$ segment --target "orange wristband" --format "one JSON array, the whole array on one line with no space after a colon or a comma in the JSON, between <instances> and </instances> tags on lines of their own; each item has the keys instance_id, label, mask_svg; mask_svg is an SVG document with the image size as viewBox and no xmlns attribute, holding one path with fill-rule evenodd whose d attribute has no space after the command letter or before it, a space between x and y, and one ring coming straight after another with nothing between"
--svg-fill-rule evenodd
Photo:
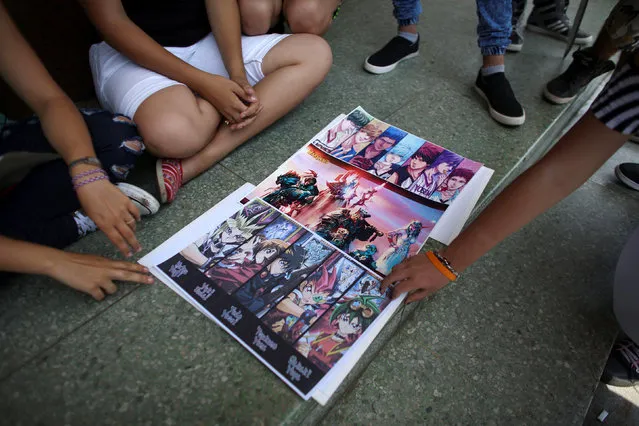
<instances>
[{"instance_id":1,"label":"orange wristband","mask_svg":"<svg viewBox=\"0 0 639 426\"><path fill-rule=\"evenodd\" d=\"M450 281L455 281L458 277L446 267L435 254L433 251L427 251L426 255L430 261L438 270L443 275Z\"/></svg>"}]
</instances>

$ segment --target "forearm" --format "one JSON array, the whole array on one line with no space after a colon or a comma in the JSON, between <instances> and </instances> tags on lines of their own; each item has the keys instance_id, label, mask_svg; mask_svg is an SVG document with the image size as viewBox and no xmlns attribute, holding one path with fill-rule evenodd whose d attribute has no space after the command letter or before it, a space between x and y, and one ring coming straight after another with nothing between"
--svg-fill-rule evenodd
<instances>
[{"instance_id":1,"label":"forearm","mask_svg":"<svg viewBox=\"0 0 639 426\"><path fill-rule=\"evenodd\" d=\"M0 236L0 271L30 274L50 275L61 252L59 250L44 246L8 238L4 236Z\"/></svg>"},{"instance_id":2,"label":"forearm","mask_svg":"<svg viewBox=\"0 0 639 426\"><path fill-rule=\"evenodd\" d=\"M42 108L37 113L40 119L43 131L49 142L58 153L60 154L67 164L77 159L84 157L95 157L95 153L90 135L86 125L80 113L71 100L64 96L56 98L53 98L42 104Z\"/></svg>"},{"instance_id":3,"label":"forearm","mask_svg":"<svg viewBox=\"0 0 639 426\"><path fill-rule=\"evenodd\" d=\"M242 54L241 33L240 15L237 1L229 0L206 0L207 13L214 37L219 48L227 71L231 77L237 76L244 77L245 73Z\"/></svg>"},{"instance_id":4,"label":"forearm","mask_svg":"<svg viewBox=\"0 0 639 426\"><path fill-rule=\"evenodd\" d=\"M80 114L72 102L64 93L51 77L34 52L20 33L0 2L0 74L20 97L29 105L42 122L43 130L49 141L56 151L68 162L80 157L95 155L89 133Z\"/></svg>"},{"instance_id":5,"label":"forearm","mask_svg":"<svg viewBox=\"0 0 639 426\"><path fill-rule=\"evenodd\" d=\"M461 272L490 250L508 236L566 197L580 186L624 143L627 137L607 128L589 112L569 131L545 157L520 176L499 195L479 216L467 229L463 231L443 253L457 270Z\"/></svg>"}]
</instances>

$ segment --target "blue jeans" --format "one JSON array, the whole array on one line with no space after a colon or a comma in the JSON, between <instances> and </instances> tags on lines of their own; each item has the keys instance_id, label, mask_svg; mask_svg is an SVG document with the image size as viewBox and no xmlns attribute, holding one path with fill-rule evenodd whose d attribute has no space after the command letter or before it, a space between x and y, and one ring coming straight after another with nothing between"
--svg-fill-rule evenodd
<instances>
[{"instance_id":1,"label":"blue jeans","mask_svg":"<svg viewBox=\"0 0 639 426\"><path fill-rule=\"evenodd\" d=\"M479 23L477 30L478 34L478 44L481 50L482 55L504 55L507 46L510 44L510 39L512 23L512 0L476 0ZM421 0L393 0L394 14L399 26L415 24L419 21L419 17L422 11Z\"/></svg>"},{"instance_id":2,"label":"blue jeans","mask_svg":"<svg viewBox=\"0 0 639 426\"><path fill-rule=\"evenodd\" d=\"M394 12L393 11L394 16L397 20L399 26L404 26L408 25L417 24L419 20L419 17L422 11L422 8L420 0L393 0Z\"/></svg>"},{"instance_id":3,"label":"blue jeans","mask_svg":"<svg viewBox=\"0 0 639 426\"><path fill-rule=\"evenodd\" d=\"M478 45L483 56L494 55L504 55L506 48L510 43L510 38L512 27L512 0L476 0L477 8L477 13L479 21L477 29L478 39Z\"/></svg>"}]
</instances>

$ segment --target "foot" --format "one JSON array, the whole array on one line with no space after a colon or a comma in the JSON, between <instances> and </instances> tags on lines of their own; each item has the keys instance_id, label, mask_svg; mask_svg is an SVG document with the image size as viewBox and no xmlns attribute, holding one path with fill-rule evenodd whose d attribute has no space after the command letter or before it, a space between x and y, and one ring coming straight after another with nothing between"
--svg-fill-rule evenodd
<instances>
[{"instance_id":1,"label":"foot","mask_svg":"<svg viewBox=\"0 0 639 426\"><path fill-rule=\"evenodd\" d=\"M160 202L150 193L136 186L126 183L121 182L116 184L116 185L133 203L137 208L141 216L145 216L155 214L159 210Z\"/></svg>"},{"instance_id":2,"label":"foot","mask_svg":"<svg viewBox=\"0 0 639 426\"><path fill-rule=\"evenodd\" d=\"M615 169L615 173L617 177L622 183L631 188L635 190L639 191L639 163L623 163L618 165Z\"/></svg>"},{"instance_id":3,"label":"foot","mask_svg":"<svg viewBox=\"0 0 639 426\"><path fill-rule=\"evenodd\" d=\"M364 65L364 69L369 72L375 74L382 74L394 70L399 63L405 60L418 56L419 52L419 39L413 43L404 38L399 36L395 36L381 49L366 59Z\"/></svg>"},{"instance_id":4,"label":"foot","mask_svg":"<svg viewBox=\"0 0 639 426\"><path fill-rule=\"evenodd\" d=\"M553 19L544 18L543 14L535 12L534 9L527 21L527 29L542 34L564 41L568 41L568 37L571 29L571 21L565 14L558 18L551 18ZM593 36L581 30L578 30L575 40L575 44L580 45L590 45L593 40Z\"/></svg>"},{"instance_id":5,"label":"foot","mask_svg":"<svg viewBox=\"0 0 639 426\"><path fill-rule=\"evenodd\" d=\"M518 52L522 50L524 40L517 29L513 28L511 34L510 39L510 43L507 47L506 50L510 52Z\"/></svg>"},{"instance_id":6,"label":"foot","mask_svg":"<svg viewBox=\"0 0 639 426\"><path fill-rule=\"evenodd\" d=\"M573 60L567 70L559 76L549 82L544 89L544 97L550 102L556 104L563 104L571 101L585 87L595 78L610 71L614 70L615 64L610 60L602 60L595 57L592 53L592 48L587 48L573 52Z\"/></svg>"},{"instance_id":7,"label":"foot","mask_svg":"<svg viewBox=\"0 0 639 426\"><path fill-rule=\"evenodd\" d=\"M613 348L601 378L601 382L614 386L626 387L633 386L639 379L639 347L631 340L626 338L617 342Z\"/></svg>"},{"instance_id":8,"label":"foot","mask_svg":"<svg viewBox=\"0 0 639 426\"><path fill-rule=\"evenodd\" d=\"M181 161L173 159L158 159L156 163L156 176L162 203L171 203L175 198L179 189L182 185L183 177L183 171Z\"/></svg>"},{"instance_id":9,"label":"foot","mask_svg":"<svg viewBox=\"0 0 639 426\"><path fill-rule=\"evenodd\" d=\"M523 124L525 120L525 113L522 106L517 100L508 81L503 72L492 74L487 76L483 76L480 69L475 85L475 88L480 95L488 104L489 112L492 118L502 124L510 126L518 126Z\"/></svg>"}]
</instances>

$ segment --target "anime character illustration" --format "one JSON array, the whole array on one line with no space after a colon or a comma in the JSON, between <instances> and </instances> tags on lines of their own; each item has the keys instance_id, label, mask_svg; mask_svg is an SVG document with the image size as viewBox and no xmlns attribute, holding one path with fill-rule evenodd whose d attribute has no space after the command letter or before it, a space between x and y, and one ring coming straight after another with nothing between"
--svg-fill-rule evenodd
<instances>
[{"instance_id":1,"label":"anime character illustration","mask_svg":"<svg viewBox=\"0 0 639 426\"><path fill-rule=\"evenodd\" d=\"M370 144L360 151L348 162L364 170L368 170L372 168L374 164L386 155L387 151L395 145L405 137L408 133L391 126L386 130Z\"/></svg>"},{"instance_id":2,"label":"anime character illustration","mask_svg":"<svg viewBox=\"0 0 639 426\"><path fill-rule=\"evenodd\" d=\"M318 235L332 243L340 249L348 250L353 240L368 241L372 242L376 238L385 235L366 220L370 215L364 208L360 208L354 211L344 208L327 214L321 217L319 223L315 226L315 230ZM349 233L344 235L339 239L334 239L334 232L341 228L345 229Z\"/></svg>"},{"instance_id":3,"label":"anime character illustration","mask_svg":"<svg viewBox=\"0 0 639 426\"><path fill-rule=\"evenodd\" d=\"M357 261L367 267L373 270L377 270L377 264L374 257L377 253L378 250L376 245L372 244L367 244L364 250L356 250L349 253L350 256Z\"/></svg>"},{"instance_id":4,"label":"anime character illustration","mask_svg":"<svg viewBox=\"0 0 639 426\"><path fill-rule=\"evenodd\" d=\"M293 216L302 208L307 205L312 203L315 198L319 193L317 186L317 174L314 170L309 170L299 173L293 170L291 170L277 177L276 183L277 187L263 197L263 200L280 210L292 216Z\"/></svg>"},{"instance_id":5,"label":"anime character illustration","mask_svg":"<svg viewBox=\"0 0 639 426\"><path fill-rule=\"evenodd\" d=\"M221 224L218 228L204 235L183 249L180 253L185 259L198 266L200 270L204 271L232 252L245 242L279 215L275 210L271 210L268 206L257 203L253 203Z\"/></svg>"},{"instance_id":6,"label":"anime character illustration","mask_svg":"<svg viewBox=\"0 0 639 426\"><path fill-rule=\"evenodd\" d=\"M289 247L270 263L258 274L254 276L245 284L236 291L233 295L241 304L248 308L251 312L256 313L265 307L270 300L269 296L271 289L284 284L290 280L293 273L301 268L305 259L306 251L301 245L294 244Z\"/></svg>"},{"instance_id":7,"label":"anime character illustration","mask_svg":"<svg viewBox=\"0 0 639 426\"><path fill-rule=\"evenodd\" d=\"M329 152L339 146L356 133L360 129L369 123L373 118L360 108L358 108L350 113L349 115L332 128L327 131L320 139L315 139L313 143Z\"/></svg>"},{"instance_id":8,"label":"anime character illustration","mask_svg":"<svg viewBox=\"0 0 639 426\"><path fill-rule=\"evenodd\" d=\"M333 306L332 312L328 311L322 318L329 317L324 321L320 320L294 345L299 352L313 362L316 366L324 371L328 371L343 355L374 320L381 311L375 301L381 297L366 295L358 295L352 298L344 297Z\"/></svg>"},{"instance_id":9,"label":"anime character illustration","mask_svg":"<svg viewBox=\"0 0 639 426\"><path fill-rule=\"evenodd\" d=\"M282 254L289 247L290 242L278 239L266 239L260 235L256 235L227 257L205 272L205 275L218 285L218 286L228 294L234 291L242 285L256 274L276 257Z\"/></svg>"},{"instance_id":10,"label":"anime character illustration","mask_svg":"<svg viewBox=\"0 0 639 426\"><path fill-rule=\"evenodd\" d=\"M387 179L399 168L402 161L401 154L391 151L374 164L372 168L368 169L368 172L383 179Z\"/></svg>"},{"instance_id":11,"label":"anime character illustration","mask_svg":"<svg viewBox=\"0 0 639 426\"><path fill-rule=\"evenodd\" d=\"M457 167L437 189L431 196L430 199L434 201L449 205L455 200L463 188L473 176L474 172L468 169Z\"/></svg>"},{"instance_id":12,"label":"anime character illustration","mask_svg":"<svg viewBox=\"0 0 639 426\"><path fill-rule=\"evenodd\" d=\"M462 162L463 158L457 154L446 150L441 153L430 166L423 171L418 177L408 188L409 191L426 198L430 197L444 181L450 172Z\"/></svg>"},{"instance_id":13,"label":"anime character illustration","mask_svg":"<svg viewBox=\"0 0 639 426\"><path fill-rule=\"evenodd\" d=\"M386 180L401 187L407 189L417 180L430 164L432 164L438 156L443 150L442 148L430 143L426 143L416 152L411 156L403 166L395 170L395 172Z\"/></svg>"},{"instance_id":14,"label":"anime character illustration","mask_svg":"<svg viewBox=\"0 0 639 426\"><path fill-rule=\"evenodd\" d=\"M384 131L391 126L376 119L374 119L366 125L360 129L352 136L332 151L329 153L342 161L348 162L359 152L362 150L378 137L383 134Z\"/></svg>"},{"instance_id":15,"label":"anime character illustration","mask_svg":"<svg viewBox=\"0 0 639 426\"><path fill-rule=\"evenodd\" d=\"M316 271L303 281L262 318L263 322L286 340L292 343L300 336L327 310L347 291L363 272L361 268L337 251L327 259Z\"/></svg>"},{"instance_id":16,"label":"anime character illustration","mask_svg":"<svg viewBox=\"0 0 639 426\"><path fill-rule=\"evenodd\" d=\"M407 227L390 232L387 236L390 246L380 257L377 262L377 266L380 271L385 274L389 273L393 267L400 263L407 258L411 247L416 241L423 227L421 222L414 220L409 223Z\"/></svg>"},{"instance_id":17,"label":"anime character illustration","mask_svg":"<svg viewBox=\"0 0 639 426\"><path fill-rule=\"evenodd\" d=\"M284 240L299 229L299 225L292 222L285 216L282 216L276 220L266 227L259 231L259 234L263 236L266 240L273 239L280 239Z\"/></svg>"},{"instance_id":18,"label":"anime character illustration","mask_svg":"<svg viewBox=\"0 0 639 426\"><path fill-rule=\"evenodd\" d=\"M288 248L260 272L247 281L234 295L242 304L259 317L263 316L270 308L276 304L322 263L334 250L308 232Z\"/></svg>"},{"instance_id":19,"label":"anime character illustration","mask_svg":"<svg viewBox=\"0 0 639 426\"><path fill-rule=\"evenodd\" d=\"M338 272L336 267L329 269L323 265L320 270L310 276L284 298L263 318L263 322L275 332L291 343L309 327L330 305L334 301L333 297L338 283L337 278Z\"/></svg>"},{"instance_id":20,"label":"anime character illustration","mask_svg":"<svg viewBox=\"0 0 639 426\"><path fill-rule=\"evenodd\" d=\"M370 201L384 185L380 185L372 188L364 189L357 197L355 201L351 200L350 207L360 206L364 207L368 201Z\"/></svg>"},{"instance_id":21,"label":"anime character illustration","mask_svg":"<svg viewBox=\"0 0 639 426\"><path fill-rule=\"evenodd\" d=\"M334 181L326 182L327 189L324 190L322 195L327 194L330 199L337 201L337 205L341 207L348 206L349 202L354 199L357 195L356 191L360 182L358 174L354 171L347 171L336 176Z\"/></svg>"}]
</instances>

